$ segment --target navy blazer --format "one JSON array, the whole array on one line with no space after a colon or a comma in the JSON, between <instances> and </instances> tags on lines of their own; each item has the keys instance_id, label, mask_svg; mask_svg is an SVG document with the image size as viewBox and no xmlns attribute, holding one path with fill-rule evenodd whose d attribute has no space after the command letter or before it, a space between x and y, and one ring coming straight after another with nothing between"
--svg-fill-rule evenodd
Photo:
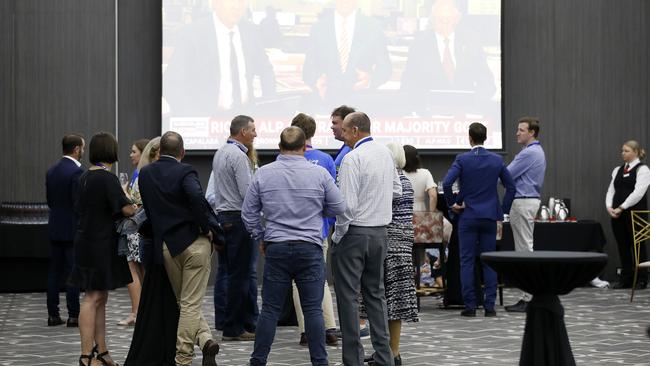
<instances>
[{"instance_id":1,"label":"navy blazer","mask_svg":"<svg viewBox=\"0 0 650 366\"><path fill-rule=\"evenodd\" d=\"M509 213L515 192L515 184L503 161L502 157L481 147L478 147L457 156L443 181L444 196L449 207L456 203L460 205L465 202L465 208L461 214L464 219L489 219L498 221L503 219L503 213ZM497 187L499 178L506 189L502 205L499 204L499 198ZM454 199L452 193L452 184L459 179L459 195Z\"/></svg>"},{"instance_id":2,"label":"navy blazer","mask_svg":"<svg viewBox=\"0 0 650 366\"><path fill-rule=\"evenodd\" d=\"M80 168L70 159L63 157L53 166L46 172L46 195L47 203L50 209L49 213L48 232L50 240L55 241L73 241L77 224L77 218L73 208L78 192L78 180L84 169Z\"/></svg>"},{"instance_id":3,"label":"navy blazer","mask_svg":"<svg viewBox=\"0 0 650 366\"><path fill-rule=\"evenodd\" d=\"M168 156L162 156L159 160L144 167L139 174L139 186L144 209L151 224L154 241L154 254L159 263L162 258L162 243L165 243L172 256L178 255L196 240L199 234L206 234L211 230L215 231L219 227L214 213L207 202L201 188L197 173L192 166L180 162Z\"/></svg>"}]
</instances>

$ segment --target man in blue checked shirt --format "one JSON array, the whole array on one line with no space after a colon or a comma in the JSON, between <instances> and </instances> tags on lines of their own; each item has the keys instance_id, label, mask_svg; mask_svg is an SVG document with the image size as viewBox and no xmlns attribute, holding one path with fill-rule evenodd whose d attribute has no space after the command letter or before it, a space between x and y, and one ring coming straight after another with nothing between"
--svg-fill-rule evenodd
<instances>
[{"instance_id":1,"label":"man in blue checked shirt","mask_svg":"<svg viewBox=\"0 0 650 366\"><path fill-rule=\"evenodd\" d=\"M272 345L279 316L292 280L296 282L300 296L312 365L329 365L325 348L325 332L322 309L325 269L321 233L324 217L330 217L343 213L346 207L343 199L330 174L323 168L305 160L306 141L304 132L299 127L288 127L280 134L280 154L275 162L261 167L252 179L245 197L242 209L242 218L247 229L259 244L260 250L265 257L265 263L262 295L263 305L258 322L254 348L250 361L251 366L265 365ZM265 225L261 223L264 215Z\"/></svg>"}]
</instances>

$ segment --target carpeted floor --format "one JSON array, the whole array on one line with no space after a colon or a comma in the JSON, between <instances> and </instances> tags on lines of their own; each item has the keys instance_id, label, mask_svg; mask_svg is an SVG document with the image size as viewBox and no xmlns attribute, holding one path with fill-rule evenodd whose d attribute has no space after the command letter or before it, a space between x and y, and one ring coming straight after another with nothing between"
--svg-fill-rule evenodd
<instances>
[{"instance_id":1,"label":"carpeted floor","mask_svg":"<svg viewBox=\"0 0 650 366\"><path fill-rule=\"evenodd\" d=\"M484 318L481 311L474 319L461 318L458 310L444 310L439 308L439 299L428 297L422 299L421 319L420 323L406 323L403 328L401 354L404 365L518 365L525 318L524 314L508 314L499 305L497 318ZM639 291L633 304L629 302L629 291L591 288L581 288L561 298L566 312L565 319L576 362L580 365L650 365L650 339L645 334L645 328L650 322L650 290ZM45 293L0 294L0 365L76 365L79 352L79 336L77 328L46 327ZM107 314L109 347L116 361L121 363L127 355L133 328L117 326L116 322L126 316L130 310L130 302L125 288L110 294ZM298 346L299 335L297 327L280 327L269 360L269 365L310 365L307 347ZM218 358L219 365L246 365L253 346L252 342L229 342L222 345L222 350ZM341 365L341 347L328 347L330 365ZM204 312L213 327L212 293L210 289L205 297ZM518 290L506 289L504 302L508 304L515 302ZM368 354L372 352L369 338L363 341ZM199 349L193 365L201 365ZM65 296L61 293L61 303L65 307Z\"/></svg>"}]
</instances>

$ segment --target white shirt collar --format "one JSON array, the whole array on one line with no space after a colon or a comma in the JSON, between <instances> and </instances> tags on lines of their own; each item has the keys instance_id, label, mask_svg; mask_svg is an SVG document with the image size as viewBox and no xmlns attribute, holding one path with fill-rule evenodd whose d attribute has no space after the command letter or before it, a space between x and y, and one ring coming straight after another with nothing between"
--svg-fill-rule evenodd
<instances>
[{"instance_id":1,"label":"white shirt collar","mask_svg":"<svg viewBox=\"0 0 650 366\"><path fill-rule=\"evenodd\" d=\"M370 140L368 139L372 139L372 136L368 136L366 137L361 139L355 143L354 148L358 147L358 146L364 142Z\"/></svg>"},{"instance_id":2,"label":"white shirt collar","mask_svg":"<svg viewBox=\"0 0 650 366\"><path fill-rule=\"evenodd\" d=\"M631 169L633 168L640 163L640 159L638 158L636 158L636 159L629 163L627 163L630 170Z\"/></svg>"},{"instance_id":3,"label":"white shirt collar","mask_svg":"<svg viewBox=\"0 0 650 366\"><path fill-rule=\"evenodd\" d=\"M481 144L482 145L475 145L470 149L473 150L479 148L483 148L485 147Z\"/></svg>"},{"instance_id":4,"label":"white shirt collar","mask_svg":"<svg viewBox=\"0 0 650 366\"><path fill-rule=\"evenodd\" d=\"M62 157L67 158L73 161L77 166L77 167L81 167L81 163L79 161L72 157L68 155L65 155Z\"/></svg>"}]
</instances>

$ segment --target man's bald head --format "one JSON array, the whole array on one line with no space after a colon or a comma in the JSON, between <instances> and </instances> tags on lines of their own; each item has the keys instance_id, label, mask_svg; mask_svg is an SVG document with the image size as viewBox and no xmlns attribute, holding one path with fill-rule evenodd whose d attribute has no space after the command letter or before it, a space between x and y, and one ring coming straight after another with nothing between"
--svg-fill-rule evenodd
<instances>
[{"instance_id":1,"label":"man's bald head","mask_svg":"<svg viewBox=\"0 0 650 366\"><path fill-rule=\"evenodd\" d=\"M354 112L347 115L344 120L344 124L346 124L350 127L356 127L361 132L366 133L370 133L371 123L369 117L365 113L361 112Z\"/></svg>"},{"instance_id":2,"label":"man's bald head","mask_svg":"<svg viewBox=\"0 0 650 366\"><path fill-rule=\"evenodd\" d=\"M279 145L281 152L304 152L306 140L306 136L302 129L294 126L284 128L280 136L280 141Z\"/></svg>"}]
</instances>

